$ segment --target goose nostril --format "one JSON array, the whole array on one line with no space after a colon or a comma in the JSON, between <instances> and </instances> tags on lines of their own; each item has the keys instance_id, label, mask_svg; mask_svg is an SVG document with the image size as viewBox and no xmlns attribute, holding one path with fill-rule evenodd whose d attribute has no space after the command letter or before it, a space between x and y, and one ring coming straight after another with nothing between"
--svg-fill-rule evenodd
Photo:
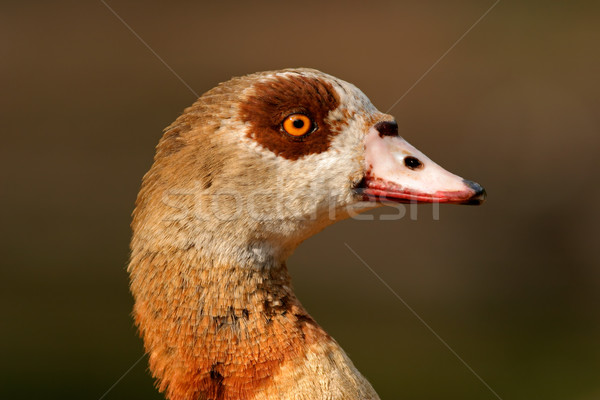
<instances>
[{"instance_id":1,"label":"goose nostril","mask_svg":"<svg viewBox=\"0 0 600 400\"><path fill-rule=\"evenodd\" d=\"M412 170L421 169L423 166L422 162L416 158L412 156L408 156L404 158L404 163L406 167Z\"/></svg>"}]
</instances>

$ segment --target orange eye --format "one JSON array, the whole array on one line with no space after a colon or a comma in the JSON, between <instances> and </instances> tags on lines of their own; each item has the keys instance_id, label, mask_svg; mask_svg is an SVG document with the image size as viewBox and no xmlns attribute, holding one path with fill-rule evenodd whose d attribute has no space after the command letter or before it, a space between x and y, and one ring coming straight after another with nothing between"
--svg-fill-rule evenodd
<instances>
[{"instance_id":1,"label":"orange eye","mask_svg":"<svg viewBox=\"0 0 600 400\"><path fill-rule=\"evenodd\" d=\"M282 125L284 130L289 134L297 137L302 136L310 132L312 127L312 123L310 119L306 115L302 114L292 114L285 118Z\"/></svg>"}]
</instances>

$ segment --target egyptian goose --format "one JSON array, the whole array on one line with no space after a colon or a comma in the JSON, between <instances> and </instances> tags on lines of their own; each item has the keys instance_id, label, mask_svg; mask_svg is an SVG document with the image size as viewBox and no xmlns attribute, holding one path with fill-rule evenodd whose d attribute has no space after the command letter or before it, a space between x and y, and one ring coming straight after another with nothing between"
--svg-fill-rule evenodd
<instances>
[{"instance_id":1,"label":"egyptian goose","mask_svg":"<svg viewBox=\"0 0 600 400\"><path fill-rule=\"evenodd\" d=\"M149 356L150 371L169 400L379 399L375 391L335 341L313 320L293 293L285 261L301 242L339 219L381 205L383 200L401 202L482 203L485 191L478 185L445 171L401 138L394 118L378 111L356 86L314 69L286 69L234 78L205 93L166 129L157 147L153 165L144 178L133 215L130 265L131 290L135 300L134 315Z\"/></svg>"}]
</instances>

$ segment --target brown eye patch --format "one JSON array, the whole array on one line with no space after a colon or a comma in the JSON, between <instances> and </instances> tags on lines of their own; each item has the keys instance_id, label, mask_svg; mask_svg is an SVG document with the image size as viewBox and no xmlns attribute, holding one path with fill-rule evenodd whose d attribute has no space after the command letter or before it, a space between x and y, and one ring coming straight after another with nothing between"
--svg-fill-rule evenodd
<instances>
[{"instance_id":1,"label":"brown eye patch","mask_svg":"<svg viewBox=\"0 0 600 400\"><path fill-rule=\"evenodd\" d=\"M328 150L332 139L339 131L325 122L329 112L336 109L340 103L339 97L332 85L327 81L298 74L287 74L274 77L254 84L252 94L240 105L240 116L242 121L250 124L248 136L277 155L291 160L295 160L308 155L320 153ZM299 136L295 137L282 130L282 122L292 114L304 115L313 122L316 129L306 136Z\"/></svg>"}]
</instances>

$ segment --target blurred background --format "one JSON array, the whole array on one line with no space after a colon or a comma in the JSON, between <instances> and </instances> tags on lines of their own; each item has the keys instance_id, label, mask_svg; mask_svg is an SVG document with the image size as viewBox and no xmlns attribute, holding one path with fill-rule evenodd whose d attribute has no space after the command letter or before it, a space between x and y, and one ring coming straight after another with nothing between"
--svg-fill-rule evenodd
<instances>
[{"instance_id":1,"label":"blurred background","mask_svg":"<svg viewBox=\"0 0 600 400\"><path fill-rule=\"evenodd\" d=\"M495 399L494 395L343 244L350 245L502 399L600 399L600 258L599 254L600 148L600 2L501 1L390 111L399 121L402 136L446 168L487 187L488 201L481 207L442 206L437 221L430 206L418 207L418 218L389 221L342 221L304 243L288 263L298 296L316 319L337 339L383 399ZM147 358L134 365L144 352L130 316L132 304L126 271L130 216L142 176L150 166L161 133L196 97L138 38L142 39L198 94L233 76L287 67L311 66L356 84L382 112L390 107L493 5L493 1L415 1L325 2L138 2L106 0L122 21L101 1L3 2L0 17L0 62L2 141L0 148L2 220L0 379L2 390L10 399L160 399L147 370Z\"/></svg>"}]
</instances>

